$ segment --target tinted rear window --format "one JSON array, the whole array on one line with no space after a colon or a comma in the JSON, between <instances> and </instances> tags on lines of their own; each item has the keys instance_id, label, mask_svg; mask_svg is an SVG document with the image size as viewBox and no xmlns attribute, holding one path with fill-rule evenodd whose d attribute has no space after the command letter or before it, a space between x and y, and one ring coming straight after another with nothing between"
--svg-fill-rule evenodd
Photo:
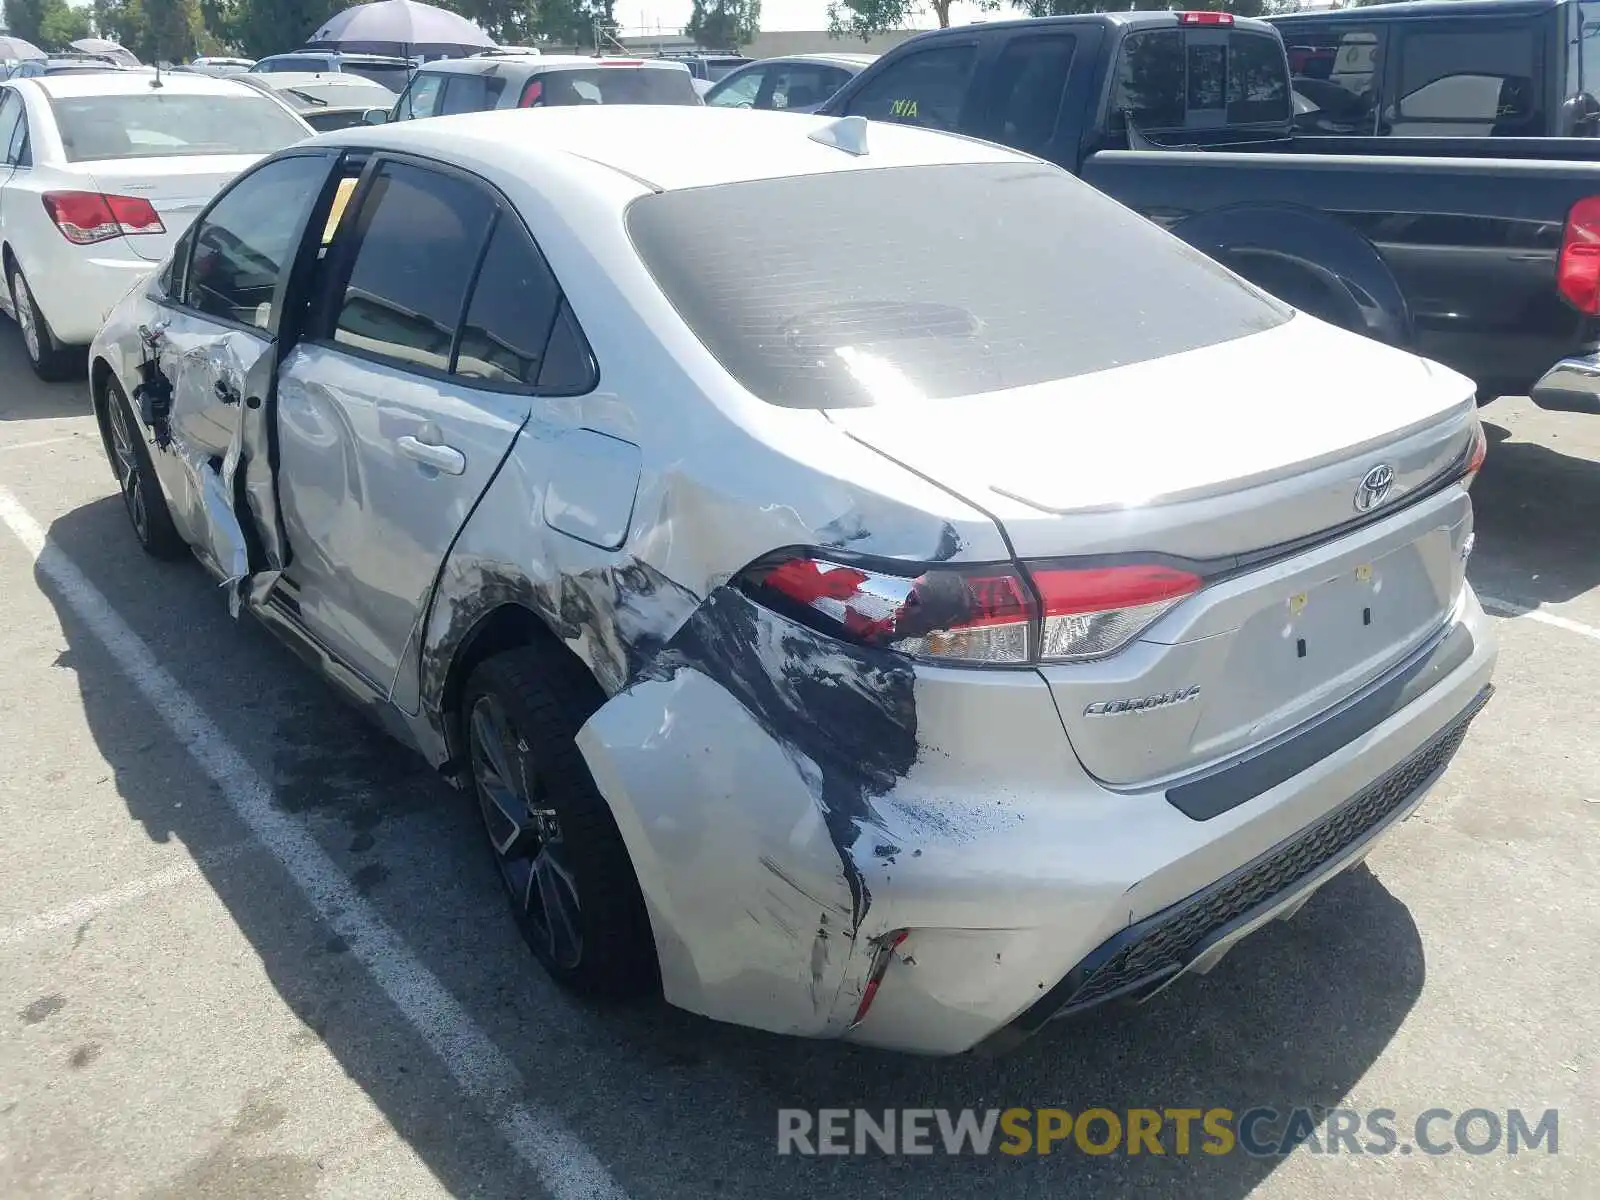
<instances>
[{"instance_id":1,"label":"tinted rear window","mask_svg":"<svg viewBox=\"0 0 1600 1200\"><path fill-rule=\"evenodd\" d=\"M533 106L560 106L584 104L640 104L695 105L701 102L687 71L649 67L608 67L604 68L546 71L537 76L541 94Z\"/></svg>"},{"instance_id":2,"label":"tinted rear window","mask_svg":"<svg viewBox=\"0 0 1600 1200\"><path fill-rule=\"evenodd\" d=\"M1129 34L1123 44L1111 101L1110 125L1120 129L1128 113L1141 129L1205 129L1227 125L1289 121L1291 114L1286 57L1279 42L1268 35L1208 28L1199 30L1165 29Z\"/></svg>"},{"instance_id":3,"label":"tinted rear window","mask_svg":"<svg viewBox=\"0 0 1600 1200\"><path fill-rule=\"evenodd\" d=\"M316 72L326 71L333 69L328 59L313 57L282 57L256 64L253 70L259 73Z\"/></svg>"},{"instance_id":4,"label":"tinted rear window","mask_svg":"<svg viewBox=\"0 0 1600 1200\"><path fill-rule=\"evenodd\" d=\"M661 193L640 198L628 208L627 228L645 264L685 321L729 373L751 393L776 405L804 408L864 406L903 396L944 398L1042 383L1181 352L1262 331L1287 321L1292 312L1137 215L1057 169L1030 162L845 171Z\"/></svg>"},{"instance_id":5,"label":"tinted rear window","mask_svg":"<svg viewBox=\"0 0 1600 1200\"><path fill-rule=\"evenodd\" d=\"M53 106L67 159L76 163L128 158L230 154L267 154L309 136L303 126L276 102L265 97L150 93L52 99Z\"/></svg>"},{"instance_id":6,"label":"tinted rear window","mask_svg":"<svg viewBox=\"0 0 1600 1200\"><path fill-rule=\"evenodd\" d=\"M345 63L342 68L344 73L355 75L372 81L395 93L403 91L409 80L412 71L406 64L355 64Z\"/></svg>"}]
</instances>

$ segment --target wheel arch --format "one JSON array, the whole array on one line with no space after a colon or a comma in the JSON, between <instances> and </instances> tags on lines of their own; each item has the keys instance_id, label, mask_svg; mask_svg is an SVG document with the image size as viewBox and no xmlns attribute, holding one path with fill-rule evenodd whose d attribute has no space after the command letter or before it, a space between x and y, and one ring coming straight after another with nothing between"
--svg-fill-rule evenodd
<instances>
[{"instance_id":1,"label":"wheel arch","mask_svg":"<svg viewBox=\"0 0 1600 1200\"><path fill-rule=\"evenodd\" d=\"M465 747L461 703L468 679L476 668L490 658L510 650L528 648L564 658L593 683L592 701L597 709L606 697L591 667L560 638L533 605L512 598L495 603L473 619L463 633L435 653L431 671L435 680L432 697L425 693L424 703L438 714L439 731L444 741L445 758L439 770L455 782L460 782ZM425 684L430 667L424 659Z\"/></svg>"},{"instance_id":2,"label":"wheel arch","mask_svg":"<svg viewBox=\"0 0 1600 1200\"><path fill-rule=\"evenodd\" d=\"M1346 224L1314 210L1283 205L1245 204L1198 214L1172 225L1170 232L1246 278L1311 315L1392 345L1408 349L1414 341L1414 326L1409 305L1392 271L1372 242Z\"/></svg>"}]
</instances>

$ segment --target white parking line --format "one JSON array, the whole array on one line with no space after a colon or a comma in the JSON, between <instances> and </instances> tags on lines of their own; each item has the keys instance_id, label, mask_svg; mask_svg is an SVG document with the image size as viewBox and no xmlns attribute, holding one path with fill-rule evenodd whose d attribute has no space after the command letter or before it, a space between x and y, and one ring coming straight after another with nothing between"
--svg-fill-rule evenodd
<instances>
[{"instance_id":1,"label":"white parking line","mask_svg":"<svg viewBox=\"0 0 1600 1200\"><path fill-rule=\"evenodd\" d=\"M551 1113L522 1098L524 1084L516 1068L443 985L354 887L302 824L277 807L270 787L196 702L159 663L151 650L7 489L0 487L0 517L36 561L37 569L109 653L210 779L253 836L278 860L321 919L349 943L350 952L429 1046L467 1095L484 1109L519 1157L557 1200L599 1200L626 1196L592 1152Z\"/></svg>"},{"instance_id":2,"label":"white parking line","mask_svg":"<svg viewBox=\"0 0 1600 1200\"><path fill-rule=\"evenodd\" d=\"M235 859L255 844L241 842L201 856L195 860L177 864L110 890L85 896L69 903L0 928L0 948L14 946L48 933L78 925L107 910L132 904L154 894L202 877L205 871Z\"/></svg>"},{"instance_id":3,"label":"white parking line","mask_svg":"<svg viewBox=\"0 0 1600 1200\"><path fill-rule=\"evenodd\" d=\"M1496 614L1516 619L1523 619L1542 624L1600 642L1600 629L1580 622L1535 608L1480 594L1479 601L1485 609Z\"/></svg>"},{"instance_id":4,"label":"white parking line","mask_svg":"<svg viewBox=\"0 0 1600 1200\"><path fill-rule=\"evenodd\" d=\"M82 440L76 435L31 440L8 444L0 444L0 452L30 449L63 443Z\"/></svg>"}]
</instances>

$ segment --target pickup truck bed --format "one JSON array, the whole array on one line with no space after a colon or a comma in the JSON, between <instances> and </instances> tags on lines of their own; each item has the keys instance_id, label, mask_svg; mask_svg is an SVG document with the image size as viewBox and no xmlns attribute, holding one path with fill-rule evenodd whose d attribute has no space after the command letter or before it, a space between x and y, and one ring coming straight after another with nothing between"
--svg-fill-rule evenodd
<instances>
[{"instance_id":1,"label":"pickup truck bed","mask_svg":"<svg viewBox=\"0 0 1600 1200\"><path fill-rule=\"evenodd\" d=\"M1301 309L1367 335L1414 349L1476 379L1481 400L1526 392L1550 406L1600 410L1600 396L1572 392L1573 362L1592 363L1600 381L1600 275L1563 274L1564 245L1600 241L1600 201L1588 210L1594 226L1570 221L1590 197L1600 198L1600 163L1586 138L1295 138L1284 46L1271 26L1221 13L1117 12L999 22L921 33L884 55L831 98L823 113L909 122L1002 142L1063 167ZM1539 389L1538 380L1564 362L1563 390Z\"/></svg>"}]
</instances>

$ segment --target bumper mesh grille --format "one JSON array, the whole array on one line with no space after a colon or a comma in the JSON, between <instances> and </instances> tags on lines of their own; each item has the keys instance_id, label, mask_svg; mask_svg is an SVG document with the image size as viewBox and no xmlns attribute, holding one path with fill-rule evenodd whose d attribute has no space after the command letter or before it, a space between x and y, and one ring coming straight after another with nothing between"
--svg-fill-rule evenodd
<instances>
[{"instance_id":1,"label":"bumper mesh grille","mask_svg":"<svg viewBox=\"0 0 1600 1200\"><path fill-rule=\"evenodd\" d=\"M1487 687L1469 708L1425 746L1336 811L1207 890L1190 897L1115 938L1080 964L1081 982L1072 989L1056 1015L1066 1015L1119 994L1134 993L1188 966L1211 937L1307 878L1370 833L1398 810L1449 763L1464 739L1470 723L1490 697ZM1097 964L1094 959L1133 932L1133 939Z\"/></svg>"}]
</instances>

